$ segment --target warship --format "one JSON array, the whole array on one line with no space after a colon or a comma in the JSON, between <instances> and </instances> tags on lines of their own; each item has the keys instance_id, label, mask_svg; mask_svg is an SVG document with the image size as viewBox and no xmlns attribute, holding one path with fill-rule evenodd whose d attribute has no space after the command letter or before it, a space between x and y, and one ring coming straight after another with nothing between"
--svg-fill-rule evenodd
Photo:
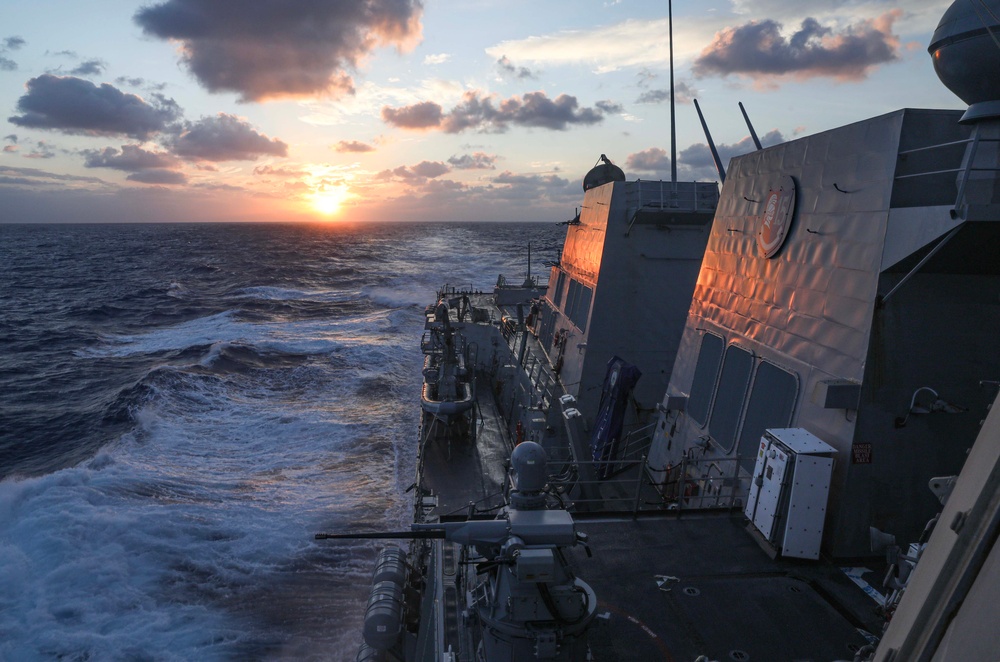
<instances>
[{"instance_id":1,"label":"warship","mask_svg":"<svg viewBox=\"0 0 1000 662\"><path fill-rule=\"evenodd\" d=\"M583 206L569 222L561 257L544 283L529 272L521 283L500 277L490 291L444 286L426 312L421 424L410 531L317 534L322 539L367 537L391 540L377 556L357 660L519 661L524 660L872 660L1000 660L991 595L1000 581L1000 414L991 407L1000 386L1000 61L1000 12L961 0L947 9L928 47L940 80L970 106L967 111L905 109L734 157L715 182L632 181L604 155L585 178Z\"/></svg>"}]
</instances>

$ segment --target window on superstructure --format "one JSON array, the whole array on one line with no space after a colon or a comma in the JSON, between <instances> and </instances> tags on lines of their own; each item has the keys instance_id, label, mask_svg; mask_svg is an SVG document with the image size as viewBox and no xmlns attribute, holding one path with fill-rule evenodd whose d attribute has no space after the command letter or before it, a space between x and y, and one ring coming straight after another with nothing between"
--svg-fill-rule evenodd
<instances>
[{"instance_id":1,"label":"window on superstructure","mask_svg":"<svg viewBox=\"0 0 1000 662\"><path fill-rule=\"evenodd\" d=\"M727 451L731 450L736 440L736 435L754 362L753 355L748 351L735 345L730 345L726 351L709 424L709 432L712 438Z\"/></svg>"},{"instance_id":2,"label":"window on superstructure","mask_svg":"<svg viewBox=\"0 0 1000 662\"><path fill-rule=\"evenodd\" d=\"M798 376L767 361L761 361L756 371L739 439L738 455L741 459L741 466L747 471L753 471L756 460L757 446L766 428L782 428L790 425L798 393Z\"/></svg>"},{"instance_id":3,"label":"window on superstructure","mask_svg":"<svg viewBox=\"0 0 1000 662\"><path fill-rule=\"evenodd\" d=\"M710 333L705 333L702 338L700 350L690 393L690 397L687 407L687 414L701 426L704 426L708 419L708 415L715 384L723 354L724 346L724 340L720 336Z\"/></svg>"},{"instance_id":4,"label":"window on superstructure","mask_svg":"<svg viewBox=\"0 0 1000 662\"><path fill-rule=\"evenodd\" d=\"M554 292L554 297L551 304L558 308L562 306L562 299L565 287L566 273L562 271L559 271Z\"/></svg>"},{"instance_id":5,"label":"window on superstructure","mask_svg":"<svg viewBox=\"0 0 1000 662\"><path fill-rule=\"evenodd\" d=\"M574 318L574 313L580 285L575 279L569 278L568 291L563 309L566 316L573 321Z\"/></svg>"},{"instance_id":6,"label":"window on superstructure","mask_svg":"<svg viewBox=\"0 0 1000 662\"><path fill-rule=\"evenodd\" d=\"M565 309L566 316L582 331L586 331L587 322L589 315L592 299L593 289L571 278Z\"/></svg>"}]
</instances>

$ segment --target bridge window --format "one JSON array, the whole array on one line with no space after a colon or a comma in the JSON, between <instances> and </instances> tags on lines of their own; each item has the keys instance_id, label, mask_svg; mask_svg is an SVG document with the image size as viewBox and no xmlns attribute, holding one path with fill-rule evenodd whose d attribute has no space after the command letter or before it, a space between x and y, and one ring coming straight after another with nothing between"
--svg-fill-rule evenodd
<instances>
[{"instance_id":1,"label":"bridge window","mask_svg":"<svg viewBox=\"0 0 1000 662\"><path fill-rule=\"evenodd\" d=\"M731 450L736 440L736 435L741 414L754 363L753 355L748 351L735 345L730 345L726 351L709 425L709 430L713 439L727 451Z\"/></svg>"},{"instance_id":2,"label":"bridge window","mask_svg":"<svg viewBox=\"0 0 1000 662\"><path fill-rule=\"evenodd\" d=\"M723 354L724 346L724 340L720 336L710 333L705 333L702 338L701 345L690 394L690 398L687 407L687 412L700 426L704 426L708 419L708 415L715 384Z\"/></svg>"},{"instance_id":3,"label":"bridge window","mask_svg":"<svg viewBox=\"0 0 1000 662\"><path fill-rule=\"evenodd\" d=\"M767 361L761 361L756 371L739 440L739 447L737 453L741 458L741 466L749 472L753 471L756 460L757 446L765 429L786 427L790 425L798 392L798 376Z\"/></svg>"}]
</instances>

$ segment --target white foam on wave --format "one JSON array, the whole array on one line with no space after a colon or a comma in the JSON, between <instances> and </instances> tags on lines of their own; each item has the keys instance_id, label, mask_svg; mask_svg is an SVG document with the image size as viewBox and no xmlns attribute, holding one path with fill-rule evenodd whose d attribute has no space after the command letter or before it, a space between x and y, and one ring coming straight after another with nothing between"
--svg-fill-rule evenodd
<instances>
[{"instance_id":1,"label":"white foam on wave","mask_svg":"<svg viewBox=\"0 0 1000 662\"><path fill-rule=\"evenodd\" d=\"M340 289L320 289L306 290L268 286L254 286L241 289L233 294L238 298L249 298L274 301L302 301L325 302L338 302L349 301L357 298L359 293Z\"/></svg>"},{"instance_id":2,"label":"white foam on wave","mask_svg":"<svg viewBox=\"0 0 1000 662\"><path fill-rule=\"evenodd\" d=\"M104 336L102 345L76 351L76 355L84 358L103 357L123 357L167 351L174 351L196 346L227 344L251 345L259 351L274 351L292 354L325 354L350 345L379 343L385 340L378 335L392 329L395 325L390 311L382 311L334 320L327 319L286 322L255 323L238 320L233 310L220 313L141 334Z\"/></svg>"},{"instance_id":3,"label":"white foam on wave","mask_svg":"<svg viewBox=\"0 0 1000 662\"><path fill-rule=\"evenodd\" d=\"M84 465L36 478L0 482L0 640L0 659L229 659L292 656L323 650L327 659L353 659L370 570L371 546L340 548L313 541L314 532L348 526L355 521L382 523L402 515L395 465L394 442L412 436L417 421L407 403L374 404L363 411L352 391L362 379L387 374L408 350L385 346L363 351L369 363L343 369L322 364L283 369L250 382L162 367L151 381L151 398L137 414L137 429ZM297 634L272 622L275 614L312 623Z\"/></svg>"}]
</instances>

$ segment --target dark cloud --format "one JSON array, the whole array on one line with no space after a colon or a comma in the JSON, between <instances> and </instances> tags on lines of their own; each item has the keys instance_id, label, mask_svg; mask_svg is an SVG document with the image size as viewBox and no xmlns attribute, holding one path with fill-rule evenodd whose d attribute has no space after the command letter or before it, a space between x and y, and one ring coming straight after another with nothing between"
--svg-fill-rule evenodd
<instances>
[{"instance_id":1,"label":"dark cloud","mask_svg":"<svg viewBox=\"0 0 1000 662\"><path fill-rule=\"evenodd\" d=\"M513 64L505 54L497 61L497 65L502 75L522 79L536 79L537 75L529 69L525 67L518 67Z\"/></svg>"},{"instance_id":2,"label":"dark cloud","mask_svg":"<svg viewBox=\"0 0 1000 662\"><path fill-rule=\"evenodd\" d=\"M72 175L58 174L32 168L19 168L4 166L0 165L0 176L11 176L29 178L36 184L50 184L53 182L80 182L93 184L108 185L105 181L95 177L87 177Z\"/></svg>"},{"instance_id":3,"label":"dark cloud","mask_svg":"<svg viewBox=\"0 0 1000 662\"><path fill-rule=\"evenodd\" d=\"M353 81L348 71L356 68L360 60L381 44L395 45L401 48L420 37L421 0L367 0L363 2L311 0L167 0L141 8L133 17L147 35L181 42L183 62L205 88L213 92L230 91L238 93L244 101L329 94L337 97L353 93Z\"/></svg>"},{"instance_id":4,"label":"dark cloud","mask_svg":"<svg viewBox=\"0 0 1000 662\"><path fill-rule=\"evenodd\" d=\"M440 127L443 117L443 111L441 105L428 101L397 109L386 107L382 107L381 118L387 123L406 129L427 129Z\"/></svg>"},{"instance_id":5,"label":"dark cloud","mask_svg":"<svg viewBox=\"0 0 1000 662\"><path fill-rule=\"evenodd\" d=\"M285 157L288 151L287 144L277 139L272 139L258 132L246 121L233 115L220 113L215 117L204 118L195 123L190 123L169 143L174 153L187 159L212 161L253 160L266 155Z\"/></svg>"},{"instance_id":6,"label":"dark cloud","mask_svg":"<svg viewBox=\"0 0 1000 662\"><path fill-rule=\"evenodd\" d=\"M490 155L483 152L476 152L472 154L464 154L460 156L453 156L448 159L448 163L456 169L461 170L487 169L491 170L495 169L496 155Z\"/></svg>"},{"instance_id":7,"label":"dark cloud","mask_svg":"<svg viewBox=\"0 0 1000 662\"><path fill-rule=\"evenodd\" d=\"M346 153L362 153L374 151L376 147L365 143L357 141L340 141L333 147L337 152Z\"/></svg>"},{"instance_id":8,"label":"dark cloud","mask_svg":"<svg viewBox=\"0 0 1000 662\"><path fill-rule=\"evenodd\" d=\"M18 142L18 136L15 134L9 134L5 136L4 136L3 140L10 143L15 144Z\"/></svg>"},{"instance_id":9,"label":"dark cloud","mask_svg":"<svg viewBox=\"0 0 1000 662\"><path fill-rule=\"evenodd\" d=\"M16 36L12 36L4 39L3 42L3 48L6 50L18 50L27 43L23 38Z\"/></svg>"},{"instance_id":10,"label":"dark cloud","mask_svg":"<svg viewBox=\"0 0 1000 662\"><path fill-rule=\"evenodd\" d=\"M17 63L14 61L4 57L0 55L0 71L13 71L17 69Z\"/></svg>"},{"instance_id":11,"label":"dark cloud","mask_svg":"<svg viewBox=\"0 0 1000 662\"><path fill-rule=\"evenodd\" d=\"M141 87L145 84L145 80L140 77L132 77L120 76L115 79L115 83L119 85L128 85L132 87Z\"/></svg>"},{"instance_id":12,"label":"dark cloud","mask_svg":"<svg viewBox=\"0 0 1000 662\"><path fill-rule=\"evenodd\" d=\"M152 169L148 170L141 170L129 175L126 179L131 181L149 184L168 185L182 185L187 183L187 177L180 171L161 169Z\"/></svg>"},{"instance_id":13,"label":"dark cloud","mask_svg":"<svg viewBox=\"0 0 1000 662\"><path fill-rule=\"evenodd\" d=\"M23 114L7 118L11 123L23 127L55 130L70 134L97 135L126 135L140 140L165 129L168 124L180 116L180 109L173 100L157 96L154 105L135 95L123 92L108 83L97 85L79 78L45 74L27 81L27 93L18 100L17 109Z\"/></svg>"},{"instance_id":14,"label":"dark cloud","mask_svg":"<svg viewBox=\"0 0 1000 662\"><path fill-rule=\"evenodd\" d=\"M35 147L31 152L24 154L24 158L41 159L47 159L52 158L56 155L52 145L43 140L35 142Z\"/></svg>"},{"instance_id":15,"label":"dark cloud","mask_svg":"<svg viewBox=\"0 0 1000 662\"><path fill-rule=\"evenodd\" d=\"M106 63L98 59L90 59L81 63L69 72L70 74L80 76L99 75L103 73L106 67Z\"/></svg>"},{"instance_id":16,"label":"dark cloud","mask_svg":"<svg viewBox=\"0 0 1000 662\"><path fill-rule=\"evenodd\" d=\"M839 33L811 18L806 18L799 29L787 39L781 35L781 24L773 20L754 21L738 27L727 28L717 33L712 43L702 51L693 66L694 73L699 76L736 74L774 76L793 75L802 77L829 76L844 79L863 79L872 67L899 59L900 41L891 31L893 22L903 14L898 8L873 20L865 20L845 28Z\"/></svg>"},{"instance_id":17,"label":"dark cloud","mask_svg":"<svg viewBox=\"0 0 1000 662\"><path fill-rule=\"evenodd\" d=\"M496 133L505 132L511 125L544 128L554 130L566 130L569 125L586 125L595 124L603 120L605 111L600 106L620 110L620 106L606 102L599 102L596 108L579 108L576 97L564 94L554 99L549 99L544 92L533 92L503 100L496 106L492 97L481 97L477 91L465 92L462 102L446 114L440 105L430 101L396 109L385 107L381 110L383 120L400 128L409 129L440 129L447 133L459 133L469 129Z\"/></svg>"},{"instance_id":18,"label":"dark cloud","mask_svg":"<svg viewBox=\"0 0 1000 662\"><path fill-rule=\"evenodd\" d=\"M122 145L121 151L111 147L100 150L84 150L85 161L84 165L89 168L110 168L130 172L136 172L149 169L175 168L180 164L179 160L174 156L168 153L147 151L136 145Z\"/></svg>"},{"instance_id":19,"label":"dark cloud","mask_svg":"<svg viewBox=\"0 0 1000 662\"><path fill-rule=\"evenodd\" d=\"M113 80L117 85L133 87L134 88L144 88L148 90L160 92L167 87L166 83L152 83L143 78L139 77L120 76Z\"/></svg>"},{"instance_id":20,"label":"dark cloud","mask_svg":"<svg viewBox=\"0 0 1000 662\"><path fill-rule=\"evenodd\" d=\"M629 155L626 159L626 168L630 171L653 172L665 172L670 171L670 159L666 151L660 148L654 147Z\"/></svg>"},{"instance_id":21,"label":"dark cloud","mask_svg":"<svg viewBox=\"0 0 1000 662\"><path fill-rule=\"evenodd\" d=\"M440 162L423 161L411 167L412 172L420 177L433 178L437 177L450 171L450 167L445 164Z\"/></svg>"},{"instance_id":22,"label":"dark cloud","mask_svg":"<svg viewBox=\"0 0 1000 662\"><path fill-rule=\"evenodd\" d=\"M61 50L63 51L53 52L46 51L46 55L58 56L60 57L77 58L78 54L72 50Z\"/></svg>"},{"instance_id":23,"label":"dark cloud","mask_svg":"<svg viewBox=\"0 0 1000 662\"><path fill-rule=\"evenodd\" d=\"M567 180L556 175L521 175L505 171L492 179L494 186L491 193L504 201L518 202L561 199L566 198L571 200L578 199L578 190L579 182L574 186Z\"/></svg>"},{"instance_id":24,"label":"dark cloud","mask_svg":"<svg viewBox=\"0 0 1000 662\"><path fill-rule=\"evenodd\" d=\"M668 87L662 89L652 89L644 91L637 99L635 103L646 104L656 104L670 101L670 91ZM694 90L687 84L683 82L675 83L676 102L681 104L690 103L694 95Z\"/></svg>"},{"instance_id":25,"label":"dark cloud","mask_svg":"<svg viewBox=\"0 0 1000 662\"><path fill-rule=\"evenodd\" d=\"M704 143L698 143L690 146L680 152L678 162L693 168L716 168L708 145ZM724 166L728 165L730 159L735 156L748 153L757 149L749 135L738 142L733 144L720 143L716 145L721 160ZM761 144L766 147L785 142L785 139L781 132L775 129L760 137Z\"/></svg>"},{"instance_id":26,"label":"dark cloud","mask_svg":"<svg viewBox=\"0 0 1000 662\"><path fill-rule=\"evenodd\" d=\"M607 114L614 114L623 112L624 109L622 105L608 100L604 100L595 102L595 107Z\"/></svg>"},{"instance_id":27,"label":"dark cloud","mask_svg":"<svg viewBox=\"0 0 1000 662\"><path fill-rule=\"evenodd\" d=\"M538 189L551 188L561 188L569 185L568 180L554 175L518 175L509 171L505 171L493 179L493 183L522 187L529 187Z\"/></svg>"},{"instance_id":28,"label":"dark cloud","mask_svg":"<svg viewBox=\"0 0 1000 662\"><path fill-rule=\"evenodd\" d=\"M391 170L384 170L376 175L376 179L385 180L400 180L411 183L421 183L440 176L450 171L449 165L439 162L435 162L423 161L413 166L400 166Z\"/></svg>"}]
</instances>

